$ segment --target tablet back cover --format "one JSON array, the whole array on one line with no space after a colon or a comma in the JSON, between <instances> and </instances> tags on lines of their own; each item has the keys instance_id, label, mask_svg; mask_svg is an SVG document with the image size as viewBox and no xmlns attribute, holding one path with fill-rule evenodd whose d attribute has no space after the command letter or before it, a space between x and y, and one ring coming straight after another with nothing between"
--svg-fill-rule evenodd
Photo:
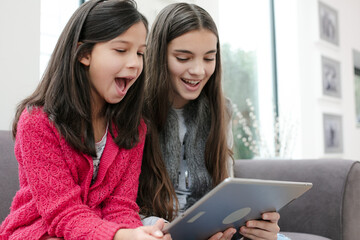
<instances>
[{"instance_id":1,"label":"tablet back cover","mask_svg":"<svg viewBox=\"0 0 360 240\"><path fill-rule=\"evenodd\" d=\"M194 239L198 240L207 239L216 233L231 227L238 229L240 226L244 225L246 221L254 219L260 219L262 213L266 212L277 211L301 195L313 186L311 183L297 182L277 181L253 179L227 178L202 198L199 201L168 225L164 232L169 232L174 240L189 240Z\"/></svg>"}]
</instances>

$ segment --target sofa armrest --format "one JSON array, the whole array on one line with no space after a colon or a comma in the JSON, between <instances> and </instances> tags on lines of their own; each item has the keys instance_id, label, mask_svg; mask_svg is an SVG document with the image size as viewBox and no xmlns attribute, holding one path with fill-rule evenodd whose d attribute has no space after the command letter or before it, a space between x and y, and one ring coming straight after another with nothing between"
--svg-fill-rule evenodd
<instances>
[{"instance_id":1,"label":"sofa armrest","mask_svg":"<svg viewBox=\"0 0 360 240\"><path fill-rule=\"evenodd\" d=\"M234 169L235 177L265 179L289 181L296 181L313 182L313 188L287 206L280 210L281 217L279 224L281 231L290 232L296 232L314 234L332 239L347 240L357 239L360 235L360 228L357 226L360 221L360 161L342 160L316 159L318 160L236 160Z\"/></svg>"},{"instance_id":2,"label":"sofa armrest","mask_svg":"<svg viewBox=\"0 0 360 240\"><path fill-rule=\"evenodd\" d=\"M0 224L10 212L10 206L13 198L16 192L19 188L18 171L18 165L14 153L14 142L10 131L1 130L0 133Z\"/></svg>"}]
</instances>

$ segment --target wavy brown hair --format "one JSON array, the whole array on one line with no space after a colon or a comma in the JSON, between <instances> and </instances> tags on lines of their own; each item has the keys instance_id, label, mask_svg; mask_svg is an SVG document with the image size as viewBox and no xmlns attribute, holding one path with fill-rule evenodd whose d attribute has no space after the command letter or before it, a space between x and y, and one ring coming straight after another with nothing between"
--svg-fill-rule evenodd
<instances>
[{"instance_id":1,"label":"wavy brown hair","mask_svg":"<svg viewBox=\"0 0 360 240\"><path fill-rule=\"evenodd\" d=\"M90 88L90 82L88 78L88 68L81 64L79 60L83 56L91 52L96 43L108 41L117 37L136 23L141 22L148 28L148 23L146 19L137 9L136 3L131 0L90 0L79 7L74 13L61 33L41 81L33 94L24 100L18 105L12 129L14 138L16 137L17 125L22 112L26 107L29 111L34 107L43 107L49 118L53 122L60 133L73 148L92 156L96 156L94 133L92 123L92 116ZM142 117L142 113L144 82L144 73L143 71L121 102L114 104L106 104L101 112L108 122L114 122L117 132L121 132L116 138L111 127L108 129L119 147L130 148L136 144L139 140L138 126Z\"/></svg>"},{"instance_id":2,"label":"wavy brown hair","mask_svg":"<svg viewBox=\"0 0 360 240\"><path fill-rule=\"evenodd\" d=\"M217 44L216 65L215 70L203 90L210 103L211 115L211 126L205 149L205 164L212 178L213 185L215 186L228 176L227 167L227 160L232 153L227 144L226 132L230 114L226 111L224 97L222 92L221 79L221 70L220 47L218 33L215 23L209 14L203 9L197 5L184 3L175 3L164 8L157 17L153 25L149 36L148 43L146 60L147 66L147 77L145 85L145 102L144 113L148 120L148 133L146 138L139 190L138 199L138 203L141 209L141 213L146 216L155 215L171 221L176 216L177 206L174 210L174 202L178 203L173 186L167 172L160 148L159 138L159 134L162 130L172 103L169 100L169 94L171 87L171 77L168 69L167 50L168 44L174 39L190 31L194 30L207 29L216 35L218 40Z\"/></svg>"}]
</instances>

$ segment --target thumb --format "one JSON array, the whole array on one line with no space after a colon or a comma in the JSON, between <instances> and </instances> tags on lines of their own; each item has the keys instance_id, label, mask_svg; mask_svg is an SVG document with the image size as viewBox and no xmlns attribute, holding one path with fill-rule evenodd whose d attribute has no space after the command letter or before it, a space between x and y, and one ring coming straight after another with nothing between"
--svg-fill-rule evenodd
<instances>
[{"instance_id":1,"label":"thumb","mask_svg":"<svg viewBox=\"0 0 360 240\"><path fill-rule=\"evenodd\" d=\"M162 230L165 224L165 223L164 219L160 219L162 218L158 219L154 225L155 226L161 230Z\"/></svg>"},{"instance_id":2,"label":"thumb","mask_svg":"<svg viewBox=\"0 0 360 240\"><path fill-rule=\"evenodd\" d=\"M163 229L165 223L163 219L159 219L152 227L151 235L152 235L156 237L163 237L163 234L161 230Z\"/></svg>"}]
</instances>

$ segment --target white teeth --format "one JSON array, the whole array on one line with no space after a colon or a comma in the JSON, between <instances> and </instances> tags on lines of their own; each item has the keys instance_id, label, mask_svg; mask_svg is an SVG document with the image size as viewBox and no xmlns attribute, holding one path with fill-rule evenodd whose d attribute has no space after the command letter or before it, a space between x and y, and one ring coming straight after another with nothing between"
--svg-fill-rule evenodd
<instances>
[{"instance_id":1,"label":"white teeth","mask_svg":"<svg viewBox=\"0 0 360 240\"><path fill-rule=\"evenodd\" d=\"M195 85L199 83L201 81L196 81L190 80L182 79L183 81L192 85Z\"/></svg>"}]
</instances>

